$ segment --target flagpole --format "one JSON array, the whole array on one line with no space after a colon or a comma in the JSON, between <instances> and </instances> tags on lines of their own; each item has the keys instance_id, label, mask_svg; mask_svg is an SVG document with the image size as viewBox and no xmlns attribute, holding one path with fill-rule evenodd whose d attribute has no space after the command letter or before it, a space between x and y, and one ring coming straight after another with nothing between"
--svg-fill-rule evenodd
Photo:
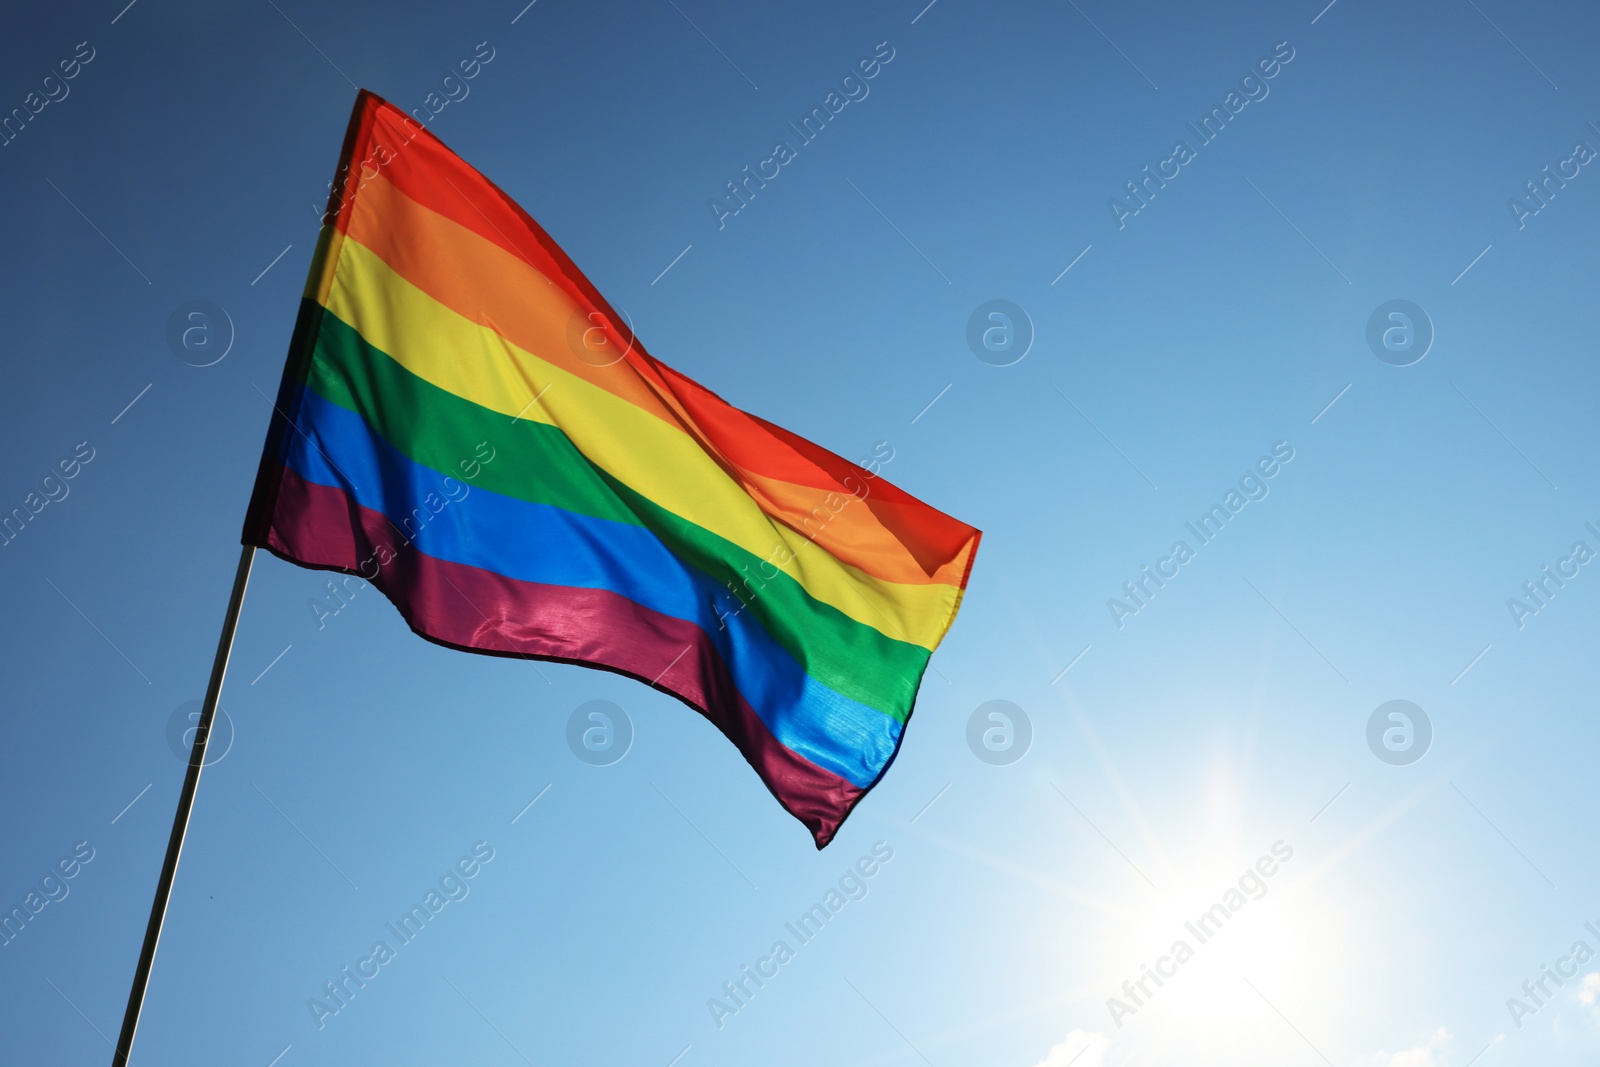
<instances>
[{"instance_id":1,"label":"flagpole","mask_svg":"<svg viewBox=\"0 0 1600 1067\"><path fill-rule=\"evenodd\" d=\"M255 551L254 546L246 545L242 550L199 721L180 798L114 1056L113 1067L127 1067L143 1003L204 761L210 731L219 700Z\"/></svg>"}]
</instances>

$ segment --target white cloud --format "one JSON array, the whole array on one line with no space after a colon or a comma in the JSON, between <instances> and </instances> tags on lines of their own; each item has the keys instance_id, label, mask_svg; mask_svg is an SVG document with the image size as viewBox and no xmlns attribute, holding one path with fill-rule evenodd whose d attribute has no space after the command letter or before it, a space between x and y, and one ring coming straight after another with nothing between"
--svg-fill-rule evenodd
<instances>
[{"instance_id":1,"label":"white cloud","mask_svg":"<svg viewBox=\"0 0 1600 1067\"><path fill-rule=\"evenodd\" d=\"M1444 1067L1443 1061L1437 1057L1442 1054L1442 1046L1448 1044L1451 1036L1446 1028L1440 1027L1428 1040L1427 1044L1397 1052L1380 1051L1364 1061L1365 1067Z\"/></svg>"},{"instance_id":2,"label":"white cloud","mask_svg":"<svg viewBox=\"0 0 1600 1067\"><path fill-rule=\"evenodd\" d=\"M1591 1021L1595 1026L1600 1026L1600 972L1591 972L1583 976L1579 984L1576 1000L1588 1009Z\"/></svg>"},{"instance_id":3,"label":"white cloud","mask_svg":"<svg viewBox=\"0 0 1600 1067\"><path fill-rule=\"evenodd\" d=\"M1110 1043L1106 1036L1097 1032L1072 1030L1062 1042L1052 1047L1046 1057L1034 1067L1105 1067L1105 1055Z\"/></svg>"}]
</instances>

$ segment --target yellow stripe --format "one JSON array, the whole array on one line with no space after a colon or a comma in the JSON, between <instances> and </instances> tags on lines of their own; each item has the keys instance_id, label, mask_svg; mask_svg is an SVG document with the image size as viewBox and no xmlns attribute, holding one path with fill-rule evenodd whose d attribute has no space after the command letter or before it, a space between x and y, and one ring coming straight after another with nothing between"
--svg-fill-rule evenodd
<instances>
[{"instance_id":1,"label":"yellow stripe","mask_svg":"<svg viewBox=\"0 0 1600 1067\"><path fill-rule=\"evenodd\" d=\"M319 232L317 244L314 250L313 259L303 294L304 299L314 300L326 307L327 295L337 264L344 235L331 225L325 225Z\"/></svg>"},{"instance_id":2,"label":"yellow stripe","mask_svg":"<svg viewBox=\"0 0 1600 1067\"><path fill-rule=\"evenodd\" d=\"M593 463L662 507L730 541L792 575L814 598L891 637L934 649L954 610L960 590L947 584L914 585L884 581L843 563L802 535L770 519L757 504L715 461L679 428L641 410L621 398L514 345L489 327L474 323L413 286L358 241L345 236L324 302L329 310L410 371L440 388L508 416L558 426ZM752 589L758 590L762 576L752 573Z\"/></svg>"}]
</instances>

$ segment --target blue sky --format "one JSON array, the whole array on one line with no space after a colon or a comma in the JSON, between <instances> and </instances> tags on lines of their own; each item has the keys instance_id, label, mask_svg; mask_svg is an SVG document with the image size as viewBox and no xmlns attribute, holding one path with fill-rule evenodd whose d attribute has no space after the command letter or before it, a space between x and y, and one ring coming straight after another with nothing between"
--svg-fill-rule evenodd
<instances>
[{"instance_id":1,"label":"blue sky","mask_svg":"<svg viewBox=\"0 0 1600 1067\"><path fill-rule=\"evenodd\" d=\"M108 1062L183 773L168 736L202 692L238 551L238 531L355 85L420 108L462 59L493 56L429 127L539 218L657 355L742 406L854 458L889 442L888 479L986 532L963 612L935 658L896 766L821 855L713 727L661 694L606 673L464 655L421 642L370 588L317 625L325 575L258 559L224 696L232 743L204 776L134 1062L295 1066L360 1062L911 1065L1334 1064L1340 1067L1592 1063L1600 1045L1599 867L1585 805L1600 745L1593 709L1600 573L1575 546L1600 553L1592 248L1600 200L1585 152L1600 150L1595 13L1578 4L984 4L472 3L316 6L293 0L116 0L12 13L0 43L0 112L21 108L0 151L7 387L0 396L0 512L38 509L0 551L7 614L0 906L50 899L0 950L8 1061ZM874 52L892 59L736 215L711 203ZM433 888L449 902L335 1013L307 1007ZM595 767L568 748L568 718L596 699L622 708L634 735L623 759ZM992 700L1022 708L1032 738L1019 759L986 762L969 745L969 719ZM994 299L1020 307L1033 344L1011 365L968 346L968 319ZM1369 347L1368 319L1397 299L1423 316L1379 323L1433 334L1424 357ZM786 930L866 857L873 872L809 942ZM1368 746L1368 719L1393 699L1420 707L1432 736L1385 718L1400 752ZM740 1004L723 990L782 941L793 955ZM203 358L167 339L197 300L213 304ZM1170 576L1139 604L1123 591L1147 566ZM1187 529L1216 504L1230 517L1207 543ZM1202 942L1188 927L1219 903L1228 917ZM1216 109L1228 120L1207 144L1188 127Z\"/></svg>"}]
</instances>

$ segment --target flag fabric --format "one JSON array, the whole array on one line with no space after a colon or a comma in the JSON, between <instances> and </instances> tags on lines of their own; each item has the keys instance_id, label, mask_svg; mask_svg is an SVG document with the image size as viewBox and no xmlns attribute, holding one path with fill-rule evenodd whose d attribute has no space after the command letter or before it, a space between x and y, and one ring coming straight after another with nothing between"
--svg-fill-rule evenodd
<instances>
[{"instance_id":1,"label":"flag fabric","mask_svg":"<svg viewBox=\"0 0 1600 1067\"><path fill-rule=\"evenodd\" d=\"M531 216L405 113L365 90L358 96L295 328L242 539L299 565L357 574L382 591L421 637L461 650L595 666L639 679L699 710L735 744L778 800L824 845L897 754L928 659L956 615L982 534L890 485L878 472L889 446L859 465L741 410L650 356L588 280Z\"/></svg>"}]
</instances>

